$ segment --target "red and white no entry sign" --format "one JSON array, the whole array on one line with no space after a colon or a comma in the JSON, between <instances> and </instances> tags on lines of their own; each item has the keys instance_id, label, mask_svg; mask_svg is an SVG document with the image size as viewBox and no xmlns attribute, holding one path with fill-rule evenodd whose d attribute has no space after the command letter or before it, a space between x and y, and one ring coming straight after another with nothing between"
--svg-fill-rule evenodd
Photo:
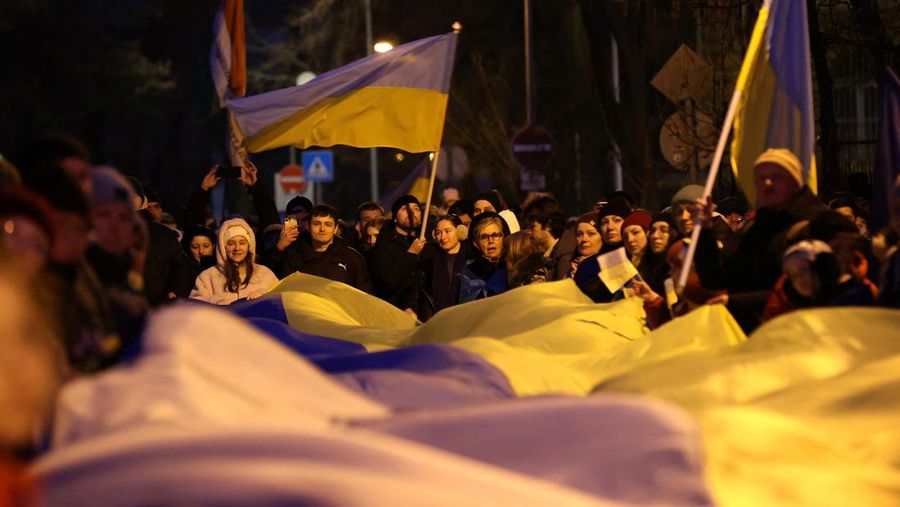
<instances>
[{"instance_id":1,"label":"red and white no entry sign","mask_svg":"<svg viewBox=\"0 0 900 507\"><path fill-rule=\"evenodd\" d=\"M298 165L290 165L290 164L283 167L279 174L280 185L283 192L288 193L301 193L306 189L307 183L304 176L303 168Z\"/></svg>"}]
</instances>

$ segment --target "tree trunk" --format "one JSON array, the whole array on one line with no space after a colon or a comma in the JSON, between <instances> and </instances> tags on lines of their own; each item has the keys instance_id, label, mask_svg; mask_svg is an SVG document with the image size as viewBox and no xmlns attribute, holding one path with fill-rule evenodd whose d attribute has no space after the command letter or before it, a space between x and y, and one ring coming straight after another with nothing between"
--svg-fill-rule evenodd
<instances>
[{"instance_id":1,"label":"tree trunk","mask_svg":"<svg viewBox=\"0 0 900 507\"><path fill-rule=\"evenodd\" d=\"M637 196L648 207L656 204L656 188L649 162L649 153L647 117L647 84L645 75L646 45L644 41L647 10L647 2L640 0L624 3L611 0L597 2L581 0L586 30L591 43L593 68L603 100L608 132L611 138L620 148L625 190ZM620 87L620 102L615 101L611 80L601 76L609 76L610 61L608 40L610 35L616 38L621 72ZM622 11L627 8L628 14Z\"/></svg>"}]
</instances>

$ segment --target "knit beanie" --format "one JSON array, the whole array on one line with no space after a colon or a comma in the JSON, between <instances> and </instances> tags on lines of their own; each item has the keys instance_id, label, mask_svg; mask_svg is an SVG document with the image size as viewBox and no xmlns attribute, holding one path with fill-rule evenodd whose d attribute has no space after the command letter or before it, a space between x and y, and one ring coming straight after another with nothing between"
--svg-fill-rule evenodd
<instances>
[{"instance_id":1,"label":"knit beanie","mask_svg":"<svg viewBox=\"0 0 900 507\"><path fill-rule=\"evenodd\" d=\"M298 195L291 199L287 204L285 208L285 213L289 215L292 214L298 213L302 210L304 210L308 213L310 213L313 207L312 203L308 198Z\"/></svg>"},{"instance_id":2,"label":"knit beanie","mask_svg":"<svg viewBox=\"0 0 900 507\"><path fill-rule=\"evenodd\" d=\"M496 194L492 192L483 192L478 194L473 198L473 202L480 200L484 200L490 202L491 204L498 213L503 209Z\"/></svg>"},{"instance_id":3,"label":"knit beanie","mask_svg":"<svg viewBox=\"0 0 900 507\"><path fill-rule=\"evenodd\" d=\"M402 207L409 204L415 204L421 206L418 199L414 195L408 194L398 198L393 204L391 208L392 217L396 219L397 214Z\"/></svg>"},{"instance_id":4,"label":"knit beanie","mask_svg":"<svg viewBox=\"0 0 900 507\"><path fill-rule=\"evenodd\" d=\"M129 180L114 168L107 166L98 166L93 168L91 172L92 190L90 198L90 202L92 206L113 203L124 204L129 210L133 210L135 193Z\"/></svg>"},{"instance_id":5,"label":"knit beanie","mask_svg":"<svg viewBox=\"0 0 900 507\"><path fill-rule=\"evenodd\" d=\"M255 255L256 245L255 235L247 222L242 218L237 217L227 220L220 226L218 234L219 238L216 251L217 263L219 267L223 267L227 258L226 250L228 241L237 237L243 237L248 241L248 252Z\"/></svg>"},{"instance_id":6,"label":"knit beanie","mask_svg":"<svg viewBox=\"0 0 900 507\"><path fill-rule=\"evenodd\" d=\"M668 211L663 212L655 213L651 218L650 224L652 225L657 222L664 222L668 224L670 229L671 234L676 228L674 217L672 213Z\"/></svg>"},{"instance_id":7,"label":"knit beanie","mask_svg":"<svg viewBox=\"0 0 900 507\"><path fill-rule=\"evenodd\" d=\"M606 216L618 216L624 219L631 214L631 208L628 204L627 201L619 197L615 197L606 203L600 211L599 214L599 218L601 219Z\"/></svg>"},{"instance_id":8,"label":"knit beanie","mask_svg":"<svg viewBox=\"0 0 900 507\"><path fill-rule=\"evenodd\" d=\"M577 221L576 226L582 223L586 223L590 225L599 231L599 227L600 221L598 212L590 212L580 216Z\"/></svg>"},{"instance_id":9,"label":"knit beanie","mask_svg":"<svg viewBox=\"0 0 900 507\"><path fill-rule=\"evenodd\" d=\"M671 200L671 204L673 207L677 204L682 203L693 203L703 197L705 188L703 186L695 184L689 184L678 190Z\"/></svg>"},{"instance_id":10,"label":"knit beanie","mask_svg":"<svg viewBox=\"0 0 900 507\"><path fill-rule=\"evenodd\" d=\"M520 225L518 220L516 216L512 211L508 210L503 210L498 213L502 219L503 218L507 225L510 231L510 234L515 233L520 231Z\"/></svg>"},{"instance_id":11,"label":"knit beanie","mask_svg":"<svg viewBox=\"0 0 900 507\"><path fill-rule=\"evenodd\" d=\"M652 217L649 213L643 210L634 211L626 217L622 225L622 232L629 226L634 225L639 225L645 232L649 231Z\"/></svg>"},{"instance_id":12,"label":"knit beanie","mask_svg":"<svg viewBox=\"0 0 900 507\"><path fill-rule=\"evenodd\" d=\"M803 176L803 168L801 163L797 158L790 150L781 148L769 149L762 153L756 160L754 164L754 169L758 166L764 163L771 163L777 165L785 170L798 184L801 189L804 185Z\"/></svg>"}]
</instances>

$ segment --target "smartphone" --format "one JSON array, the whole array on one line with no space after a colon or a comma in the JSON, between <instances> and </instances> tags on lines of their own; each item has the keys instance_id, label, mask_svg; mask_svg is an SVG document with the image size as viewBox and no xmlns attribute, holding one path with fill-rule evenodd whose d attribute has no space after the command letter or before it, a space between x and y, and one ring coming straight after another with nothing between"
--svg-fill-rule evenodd
<instances>
[{"instance_id":1,"label":"smartphone","mask_svg":"<svg viewBox=\"0 0 900 507\"><path fill-rule=\"evenodd\" d=\"M242 166L230 166L220 165L217 169L216 176L220 178L240 178L242 171Z\"/></svg>"},{"instance_id":2,"label":"smartphone","mask_svg":"<svg viewBox=\"0 0 900 507\"><path fill-rule=\"evenodd\" d=\"M289 217L285 219L284 224L284 228L287 230L294 229L298 228L298 223L296 219L292 217Z\"/></svg>"}]
</instances>

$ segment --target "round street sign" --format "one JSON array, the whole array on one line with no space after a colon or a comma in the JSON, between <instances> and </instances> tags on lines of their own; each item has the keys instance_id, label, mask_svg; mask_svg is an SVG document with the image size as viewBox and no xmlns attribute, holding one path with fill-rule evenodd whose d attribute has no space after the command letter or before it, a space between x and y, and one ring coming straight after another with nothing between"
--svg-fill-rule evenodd
<instances>
[{"instance_id":1,"label":"round street sign","mask_svg":"<svg viewBox=\"0 0 900 507\"><path fill-rule=\"evenodd\" d=\"M695 112L695 125L693 129L682 115L676 112L667 119L661 129L659 139L661 152L672 167L681 171L687 171L694 162L694 154L698 165L697 169L701 169L710 164L712 158L716 140L716 128L709 116L701 112Z\"/></svg>"},{"instance_id":2,"label":"round street sign","mask_svg":"<svg viewBox=\"0 0 900 507\"><path fill-rule=\"evenodd\" d=\"M527 169L540 172L544 172L548 169L550 160L552 153L552 139L548 131L544 128L540 126L527 126L518 131L513 137L511 144L511 149L513 156L517 162Z\"/></svg>"},{"instance_id":3,"label":"round street sign","mask_svg":"<svg viewBox=\"0 0 900 507\"><path fill-rule=\"evenodd\" d=\"M306 189L307 183L304 177L303 168L298 165L290 165L290 164L283 167L279 173L280 185L283 192L288 193L301 193Z\"/></svg>"}]
</instances>

